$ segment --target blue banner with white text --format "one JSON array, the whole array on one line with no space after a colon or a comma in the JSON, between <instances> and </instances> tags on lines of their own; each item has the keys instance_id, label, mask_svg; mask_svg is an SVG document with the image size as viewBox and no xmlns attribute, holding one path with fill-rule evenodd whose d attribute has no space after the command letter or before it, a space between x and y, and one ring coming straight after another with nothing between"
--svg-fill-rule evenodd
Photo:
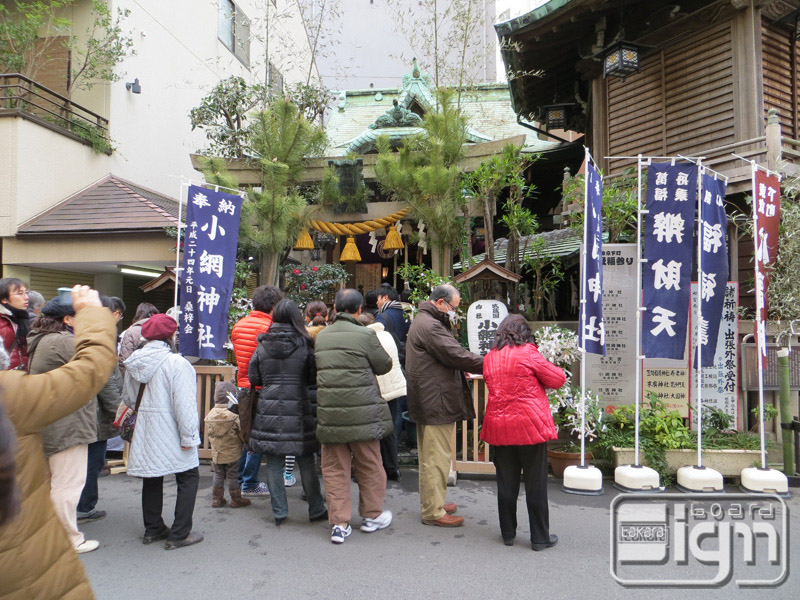
<instances>
[{"instance_id":1,"label":"blue banner with white text","mask_svg":"<svg viewBox=\"0 0 800 600\"><path fill-rule=\"evenodd\" d=\"M602 177L591 160L586 161L586 199L584 221L584 268L582 285L583 295L581 309L583 313L580 321L582 328L580 339L581 344L587 353L606 355L605 336L602 301L603 292L602 245L602 206L603 184Z\"/></svg>"},{"instance_id":2,"label":"blue banner with white text","mask_svg":"<svg viewBox=\"0 0 800 600\"><path fill-rule=\"evenodd\" d=\"M698 345L701 350L701 367L710 367L715 365L715 355L723 308L726 286L729 273L727 243L727 217L724 205L726 186L725 181L703 173L701 180L701 192L702 196L699 234L701 246L698 281L701 303L700 307L701 315Z\"/></svg>"},{"instance_id":3,"label":"blue banner with white text","mask_svg":"<svg viewBox=\"0 0 800 600\"><path fill-rule=\"evenodd\" d=\"M645 309L642 319L642 354L648 358L684 359L690 299L690 283L693 253L693 225L697 192L698 166L691 164L652 163L648 168L645 230L644 234L643 301Z\"/></svg>"},{"instance_id":4,"label":"blue banner with white text","mask_svg":"<svg viewBox=\"0 0 800 600\"><path fill-rule=\"evenodd\" d=\"M190 185L189 190L184 235L182 270L180 274L180 305L179 346L181 355L195 356L205 359L224 359L227 353L223 346L227 340L228 328L228 311L233 285L242 202L242 197Z\"/></svg>"}]
</instances>

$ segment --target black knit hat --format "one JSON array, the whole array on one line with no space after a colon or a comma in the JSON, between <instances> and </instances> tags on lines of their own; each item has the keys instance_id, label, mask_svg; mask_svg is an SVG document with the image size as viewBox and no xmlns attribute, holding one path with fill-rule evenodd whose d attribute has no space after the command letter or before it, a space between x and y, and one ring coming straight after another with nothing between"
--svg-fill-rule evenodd
<instances>
[{"instance_id":1,"label":"black knit hat","mask_svg":"<svg viewBox=\"0 0 800 600\"><path fill-rule=\"evenodd\" d=\"M45 304L41 311L41 314L56 320L60 321L66 316L75 316L75 312L72 304L68 304L62 303L58 297L51 300Z\"/></svg>"},{"instance_id":2,"label":"black knit hat","mask_svg":"<svg viewBox=\"0 0 800 600\"><path fill-rule=\"evenodd\" d=\"M218 382L215 388L214 398L216 404L227 404L228 400L226 394L231 393L236 397L237 390L236 386L232 382L226 381Z\"/></svg>"}]
</instances>

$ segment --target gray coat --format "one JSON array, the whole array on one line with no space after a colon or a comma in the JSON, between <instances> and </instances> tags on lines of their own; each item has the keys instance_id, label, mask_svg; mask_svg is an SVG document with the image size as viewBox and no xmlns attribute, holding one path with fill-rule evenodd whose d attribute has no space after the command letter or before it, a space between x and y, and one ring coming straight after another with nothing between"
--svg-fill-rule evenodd
<instances>
[{"instance_id":1,"label":"gray coat","mask_svg":"<svg viewBox=\"0 0 800 600\"><path fill-rule=\"evenodd\" d=\"M119 436L119 431L112 424L115 418L117 410L122 400L122 395L123 377L118 365L116 365L109 379L106 383L97 396L97 441L103 441Z\"/></svg>"},{"instance_id":2,"label":"gray coat","mask_svg":"<svg viewBox=\"0 0 800 600\"><path fill-rule=\"evenodd\" d=\"M41 431L44 454L47 457L76 446L92 443L97 440L97 430L96 417L97 407L96 398L92 397L90 401L79 409L47 426ZM49 372L62 366L70 361L75 352L75 334L65 330L58 332L46 333L35 330L28 335L29 363L29 373L33 375Z\"/></svg>"},{"instance_id":3,"label":"gray coat","mask_svg":"<svg viewBox=\"0 0 800 600\"><path fill-rule=\"evenodd\" d=\"M131 445L127 470L128 474L137 477L157 477L186 471L199 465L197 448L200 444L195 371L186 359L172 352L165 341L151 341L131 355L125 362L124 400L130 408L135 406L140 383L146 384L139 411Z\"/></svg>"}]
</instances>

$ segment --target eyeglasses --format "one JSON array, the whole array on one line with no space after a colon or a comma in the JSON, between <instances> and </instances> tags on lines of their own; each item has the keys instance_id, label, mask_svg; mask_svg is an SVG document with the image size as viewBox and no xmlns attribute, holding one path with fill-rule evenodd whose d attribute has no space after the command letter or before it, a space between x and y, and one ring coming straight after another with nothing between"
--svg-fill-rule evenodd
<instances>
[{"instance_id":1,"label":"eyeglasses","mask_svg":"<svg viewBox=\"0 0 800 600\"><path fill-rule=\"evenodd\" d=\"M451 309L454 311L457 311L457 307L455 306L454 306L447 301L443 299L442 299L445 304Z\"/></svg>"}]
</instances>

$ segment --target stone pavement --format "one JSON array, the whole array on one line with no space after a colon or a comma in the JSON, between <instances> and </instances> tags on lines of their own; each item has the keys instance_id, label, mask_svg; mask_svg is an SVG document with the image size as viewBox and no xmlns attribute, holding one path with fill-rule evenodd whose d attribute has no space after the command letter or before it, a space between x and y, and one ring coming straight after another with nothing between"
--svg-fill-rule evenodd
<instances>
[{"instance_id":1,"label":"stone pavement","mask_svg":"<svg viewBox=\"0 0 800 600\"><path fill-rule=\"evenodd\" d=\"M550 479L551 531L561 539L555 548L534 554L530 549L523 493L519 505L519 528L516 546L504 547L499 536L494 480L459 480L457 487L448 489L448 500L457 502L467 526L450 530L420 524L416 470L405 467L401 482L389 482L386 505L396 515L390 528L368 535L355 530L342 546L331 545L327 523L308 523L305 503L300 500L300 484L289 489L290 519L278 529L274 524L268 498L253 498L253 506L240 509L211 509L211 475L209 465L201 465L201 479L195 515L195 529L206 536L203 544L168 552L159 544L144 546L141 542L140 480L120 474L100 479L100 508L109 512L107 519L81 526L88 538L101 541L100 550L81 556L99 600L270 598L372 598L409 600L415 598L493 599L574 598L686 598L699 592L683 589L628 589L615 582L609 574L609 504L617 494L607 480L605 494L599 497L567 495L560 490L560 481ZM779 589L738 589L733 583L722 589L700 591L706 598L797 598L800 564L799 526L800 494L795 488L795 496L789 500L792 550L790 577ZM167 478L164 517L169 525L175 497L174 479ZM354 512L358 509L354 484Z\"/></svg>"}]
</instances>

